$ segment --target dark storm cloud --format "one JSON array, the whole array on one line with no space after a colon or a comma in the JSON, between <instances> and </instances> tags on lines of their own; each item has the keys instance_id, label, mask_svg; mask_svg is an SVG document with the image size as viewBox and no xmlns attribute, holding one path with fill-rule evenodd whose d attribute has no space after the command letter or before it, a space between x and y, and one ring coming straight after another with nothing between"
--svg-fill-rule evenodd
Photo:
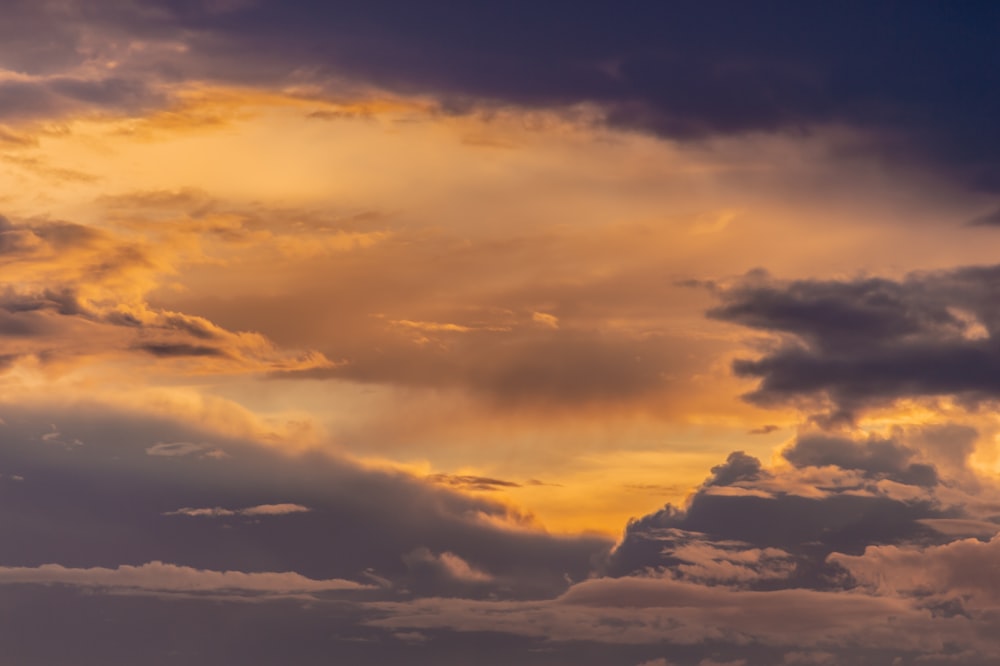
<instances>
[{"instance_id":1,"label":"dark storm cloud","mask_svg":"<svg viewBox=\"0 0 1000 666\"><path fill-rule=\"evenodd\" d=\"M978 590L971 567L989 562L999 543L950 542L884 530L886 524L908 525L915 516L943 515L928 501L867 497L829 488L825 499L780 494L776 484L787 483L750 456L736 452L718 466L685 510L669 508L631 523L614 557L631 557L638 570L610 577L593 576L608 543L595 539L558 537L491 526L476 515L505 516L501 506L428 486L411 477L362 469L323 456L290 457L171 421L129 416L92 406L46 414L23 408L0 411L0 527L9 538L0 541L0 634L6 655L20 663L279 663L443 663L610 664L702 666L736 661L751 666L839 663L874 665L921 656L967 665L985 666L995 654L996 580ZM71 448L39 445L56 417L59 431L82 442ZM972 590L955 615L922 595L925 587L947 603ZM873 451L854 458L904 460L867 441L856 444ZM884 563L898 567L894 579L879 577ZM955 590L934 577L940 569ZM57 557L62 566L38 566ZM873 543L901 544L866 550ZM38 640L56 632L60 641ZM637 549L641 537L651 548Z\"/></svg>"},{"instance_id":2,"label":"dark storm cloud","mask_svg":"<svg viewBox=\"0 0 1000 666\"><path fill-rule=\"evenodd\" d=\"M721 305L709 311L709 316L778 335L780 339L756 359L739 359L732 365L736 375L761 379L756 389L746 397L761 404L797 401L804 398L826 398L834 404L837 416L850 417L865 406L883 404L897 398L952 395L973 401L1000 396L1000 337L1000 267L968 267L933 273L914 273L898 281L876 278L825 281L809 280L782 282L754 272L733 287L717 290Z\"/></svg>"},{"instance_id":3,"label":"dark storm cloud","mask_svg":"<svg viewBox=\"0 0 1000 666\"><path fill-rule=\"evenodd\" d=\"M1000 9L989 3L896 2L819 4L788 2L753 4L734 1L663 3L578 2L474 4L446 1L415 4L401 0L326 3L317 0L237 2L150 0L129 3L16 3L6 12L0 66L49 78L93 60L115 61L115 76L102 79L55 78L43 84L12 81L0 86L0 116L55 113L65 102L131 111L155 102L156 94L141 84L189 79L276 87L303 84L343 94L343 82L438 97L453 111L500 104L561 108L583 102L602 106L610 123L682 140L760 132L797 132L823 126L849 127L867 133L868 149L898 163L926 163L971 186L996 191L1000 186L1000 131L993 120L1000 114L1000 95L991 81ZM141 43L143 48L127 51L129 43Z\"/></svg>"},{"instance_id":4,"label":"dark storm cloud","mask_svg":"<svg viewBox=\"0 0 1000 666\"><path fill-rule=\"evenodd\" d=\"M866 441L856 441L846 438L819 434L798 438L792 447L783 451L784 458L797 467L833 465L842 469L857 470L873 475L880 475L908 485L927 486L937 485L938 477L934 466L925 463L911 462L917 452L913 449L888 439L873 437Z\"/></svg>"},{"instance_id":5,"label":"dark storm cloud","mask_svg":"<svg viewBox=\"0 0 1000 666\"><path fill-rule=\"evenodd\" d=\"M315 580L344 579L366 582L364 571L389 580L398 589L441 593L423 577L427 569L413 566L412 553L424 549L453 574L448 591L513 596L549 595L565 588L567 575L579 580L609 544L601 538L551 536L529 528L521 517L496 502L467 497L402 474L368 470L319 454L288 456L248 442L219 437L182 423L130 416L97 407L59 412L57 426L60 439L79 441L78 446L51 446L52 416L8 406L0 414L0 473L21 476L23 482L0 484L0 528L6 536L0 544L0 567L35 567L50 563L76 569L138 566L155 561L207 571L294 572ZM169 455L194 448L212 455Z\"/></svg>"},{"instance_id":6,"label":"dark storm cloud","mask_svg":"<svg viewBox=\"0 0 1000 666\"><path fill-rule=\"evenodd\" d=\"M262 0L221 13L209 2L148 2L159 14L119 14L115 20L137 26L151 23L189 31L193 62L184 64L192 73L260 82L349 78L402 92L435 94L457 111L482 102L547 107L592 102L606 107L610 123L683 139L757 132L796 132L820 125L845 126L873 133L879 152L890 159L930 161L973 187L1000 188L1000 133L994 120L1000 111L1000 100L990 68L998 53L995 34L1000 22L1000 9L988 3L954 5L930 2L841 3L826 5L780 2L763 5L729 1L653 4L604 1L539 3L520 1L486 5L444 1L416 4L395 0L336 2Z\"/></svg>"}]
</instances>

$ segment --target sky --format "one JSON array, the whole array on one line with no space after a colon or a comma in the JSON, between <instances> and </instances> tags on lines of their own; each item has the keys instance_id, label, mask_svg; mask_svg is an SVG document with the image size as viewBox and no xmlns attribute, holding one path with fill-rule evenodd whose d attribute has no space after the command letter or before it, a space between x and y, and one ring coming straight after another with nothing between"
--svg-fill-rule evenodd
<instances>
[{"instance_id":1,"label":"sky","mask_svg":"<svg viewBox=\"0 0 1000 666\"><path fill-rule=\"evenodd\" d=\"M0 25L0 666L348 664L586 666L983 666L1000 661L1000 88L995 86L1000 5L986 2L744 2L288 0L5 0Z\"/></svg>"}]
</instances>

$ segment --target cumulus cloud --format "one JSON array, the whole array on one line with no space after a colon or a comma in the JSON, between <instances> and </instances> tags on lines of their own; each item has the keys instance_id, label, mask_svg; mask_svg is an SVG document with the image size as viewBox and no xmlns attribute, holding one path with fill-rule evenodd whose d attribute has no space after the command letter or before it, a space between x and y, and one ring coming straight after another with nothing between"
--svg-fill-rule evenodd
<instances>
[{"instance_id":1,"label":"cumulus cloud","mask_svg":"<svg viewBox=\"0 0 1000 666\"><path fill-rule=\"evenodd\" d=\"M783 587L839 588L839 575L826 558L833 552L857 554L874 544L945 543L956 536L996 534L990 507L996 491L969 483L962 468L953 468L953 475L942 476L926 451L916 446L937 430L933 427L897 432L897 439L865 435L852 437L813 432L802 433L781 455L794 466L765 467L755 458L739 451L730 455L725 464L714 467L711 475L680 507L669 504L658 511L630 521L608 561L606 573L619 576L645 571L667 571L679 578L740 585L756 589Z\"/></svg>"}]
</instances>

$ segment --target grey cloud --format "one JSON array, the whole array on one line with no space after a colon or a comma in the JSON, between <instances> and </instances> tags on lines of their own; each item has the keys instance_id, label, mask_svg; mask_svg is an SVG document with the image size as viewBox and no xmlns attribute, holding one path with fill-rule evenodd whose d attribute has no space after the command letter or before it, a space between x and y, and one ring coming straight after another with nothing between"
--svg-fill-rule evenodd
<instances>
[{"instance_id":1,"label":"grey cloud","mask_svg":"<svg viewBox=\"0 0 1000 666\"><path fill-rule=\"evenodd\" d=\"M287 503L279 503L275 504L263 504L245 508L231 509L220 507L198 508L186 507L171 511L167 511L162 515L173 516L202 517L213 518L238 516L242 517L279 516L312 511L311 508L297 504Z\"/></svg>"},{"instance_id":2,"label":"grey cloud","mask_svg":"<svg viewBox=\"0 0 1000 666\"><path fill-rule=\"evenodd\" d=\"M793 446L781 452L784 458L798 467L831 465L845 469L859 470L871 474L879 474L905 484L924 486L935 486L939 480L934 465L911 461L917 452L913 449L889 439L871 437L866 441L857 441L842 437L837 437L821 434L798 437Z\"/></svg>"},{"instance_id":3,"label":"grey cloud","mask_svg":"<svg viewBox=\"0 0 1000 666\"><path fill-rule=\"evenodd\" d=\"M155 356L167 358L172 357L219 357L226 356L225 351L217 348L203 345L197 345L182 343L146 343L137 345L137 349L147 352Z\"/></svg>"},{"instance_id":4,"label":"grey cloud","mask_svg":"<svg viewBox=\"0 0 1000 666\"><path fill-rule=\"evenodd\" d=\"M987 542L971 538L954 541L950 543L925 547L911 546L869 546L862 555L832 554L830 559L848 570L858 584L881 596L901 596L919 599L921 604L929 607L950 601L958 604L961 610L976 615L983 613L993 615L1000 607L1000 578L994 565L1000 546L1000 538L995 536Z\"/></svg>"},{"instance_id":5,"label":"grey cloud","mask_svg":"<svg viewBox=\"0 0 1000 666\"><path fill-rule=\"evenodd\" d=\"M136 5L150 12L104 11L104 22L138 31L172 32L183 38L190 50L188 57L171 61L170 66L194 78L271 85L304 80L321 87L351 81L401 92L436 95L452 113L480 106L511 105L564 108L583 103L600 105L611 124L684 140L758 132L800 132L823 126L850 127L867 134L868 150L897 163L923 163L973 187L996 190L1000 183L996 158L998 137L992 122L1000 103L985 64L996 58L994 7L979 5L959 11L933 3L919 3L900 13L894 6L853 5L847 8L781 3L763 8L730 1L622 7L614 2L592 1L581 7L557 3L540 10L536 3L514 2L485 7L448 3L419 7L397 0L331 5L313 0L262 0L226 13L206 11L207 3L148 2Z\"/></svg>"},{"instance_id":6,"label":"grey cloud","mask_svg":"<svg viewBox=\"0 0 1000 666\"><path fill-rule=\"evenodd\" d=\"M0 81L0 120L8 123L38 120L48 120L88 111L102 111L125 114L131 114L164 105L167 99L138 78L109 77L101 79L87 79L62 76L50 78Z\"/></svg>"},{"instance_id":7,"label":"grey cloud","mask_svg":"<svg viewBox=\"0 0 1000 666\"><path fill-rule=\"evenodd\" d=\"M487 477L470 475L454 475L441 473L431 475L427 477L429 481L440 484L473 490L491 491L500 490L506 488L512 488L521 487L521 484L515 482ZM536 482L530 485L542 485Z\"/></svg>"},{"instance_id":8,"label":"grey cloud","mask_svg":"<svg viewBox=\"0 0 1000 666\"><path fill-rule=\"evenodd\" d=\"M368 586L348 580L313 580L292 572L270 572L246 573L235 571L206 571L154 561L137 566L124 565L113 568L96 567L81 569L68 568L57 564L47 564L36 567L0 567L0 585L25 584L62 584L86 588L119 589L140 591L149 594L203 593L242 594L279 594L314 593L347 590L362 590Z\"/></svg>"},{"instance_id":9,"label":"grey cloud","mask_svg":"<svg viewBox=\"0 0 1000 666\"><path fill-rule=\"evenodd\" d=\"M262 336L253 333L228 331L201 317L150 307L143 298L162 274L178 267L178 256L157 256L154 246L156 235L145 241L137 241L134 234L110 226L102 228L55 220L33 219L14 221L0 216L0 263L9 266L11 279L0 293L0 335L20 339L16 350L20 356L33 355L43 363L54 358L78 358L94 353L136 351L162 359L185 358L217 359L244 369L263 370L327 367L334 365L316 351L281 350ZM138 294L122 288L123 283L136 283L140 290ZM199 234L198 229L181 229L175 233Z\"/></svg>"},{"instance_id":10,"label":"grey cloud","mask_svg":"<svg viewBox=\"0 0 1000 666\"><path fill-rule=\"evenodd\" d=\"M856 469L804 466L801 471L835 469L847 481L827 484L817 496L795 495L794 478L779 478L750 455L737 452L715 468L684 509L669 507L630 524L602 579L596 570L610 545L607 541L498 528L478 516L505 519L503 506L440 489L407 476L361 469L321 455L285 456L248 442L202 432L188 424L131 416L89 406L59 414L59 431L89 443L74 449L37 446L36 435L50 420L26 408L10 406L0 413L0 468L24 474L25 481L1 486L0 527L10 538L0 541L0 582L8 581L0 601L0 639L20 663L105 663L141 657L173 663L275 663L275 641L302 664L333 657L359 664L400 663L430 664L473 658L484 664L639 663L665 657L682 666L746 659L748 666L809 662L808 653L834 654L841 663L877 666L888 658L959 655L962 666L983 666L996 656L990 617L929 612L919 599L870 591L854 558L868 557L871 544L896 544L901 552L937 556L961 518L943 511L932 498L903 500L864 494L872 480ZM883 458L905 466L923 453L888 455L876 441L870 453L851 451L842 464L879 467ZM149 455L157 443L194 441L229 456ZM58 646L33 644L42 616L78 654L74 659L58 657ZM286 504L311 508L260 520L225 520L252 508L267 513ZM178 507L206 507L223 521L158 515ZM416 642L391 639L392 634L418 632L426 639ZM94 614L116 630L92 631ZM135 626L145 626L141 642L131 640ZM376 589L351 590L372 580L381 581ZM246 640L258 648L242 652Z\"/></svg>"},{"instance_id":11,"label":"grey cloud","mask_svg":"<svg viewBox=\"0 0 1000 666\"><path fill-rule=\"evenodd\" d=\"M319 603L295 599L272 598L262 603L193 599L174 594L167 602L150 595L103 595L66 586L8 585L0 597L0 635L6 659L21 666L50 666L57 664L96 666L142 663L164 666L213 666L233 664L267 666L292 662L302 666L328 666L332 661L360 666L383 666L390 663L423 666L474 663L489 666L550 666L554 663L570 663L582 666L608 666L612 664L638 664L669 652L679 666L691 666L710 651L726 653L726 646L635 646L587 642L561 643L494 631L462 632L432 629L419 631L427 640L418 643L396 640L393 631L361 624L373 614L354 603ZM853 661L860 666L882 666L871 662ZM371 594L336 592L338 596Z\"/></svg>"},{"instance_id":12,"label":"grey cloud","mask_svg":"<svg viewBox=\"0 0 1000 666\"><path fill-rule=\"evenodd\" d=\"M746 454L742 451L736 451L729 454L725 463L711 468L712 476L705 482L705 486L728 486L740 481L754 481L760 478L762 471L761 462L756 458Z\"/></svg>"},{"instance_id":13,"label":"grey cloud","mask_svg":"<svg viewBox=\"0 0 1000 666\"><path fill-rule=\"evenodd\" d=\"M831 552L859 553L873 543L942 542L948 538L931 527L926 520L971 518L963 509L934 498L934 489L940 482L932 466L914 461L916 453L906 447L881 440L858 442L816 436L802 439L784 454L799 467L832 466L830 473L811 476L777 475L743 452L734 452L688 500L684 508L667 505L660 510L629 522L618 545L607 562L607 574L620 576L651 569L681 572L695 564L704 575L730 575L758 588L795 587L825 588L838 585L838 571L827 564L826 558ZM696 545L717 550L727 543L735 543L744 552L767 553L778 550L781 575L763 575L768 566L759 561L736 562L724 553L694 563L682 555ZM878 485L888 480L912 491L895 494Z\"/></svg>"},{"instance_id":14,"label":"grey cloud","mask_svg":"<svg viewBox=\"0 0 1000 666\"><path fill-rule=\"evenodd\" d=\"M897 655L943 652L956 642L974 649L981 660L997 654L996 645L983 636L977 638L975 625L963 617L934 617L903 599L845 593L807 590L744 591L686 583L663 577L596 578L575 585L552 602L495 602L466 600L426 599L409 602L376 602L370 605L384 612L384 617L369 621L370 625L395 630L424 630L446 628L462 631L496 631L548 639L557 642L577 641L582 636L592 643L633 644L702 645L732 640L793 650L820 647L848 651L846 663L858 663L848 658L852 652L871 659L869 651L892 650ZM759 664L775 663L757 656L752 649L742 651L748 662Z\"/></svg>"},{"instance_id":15,"label":"grey cloud","mask_svg":"<svg viewBox=\"0 0 1000 666\"><path fill-rule=\"evenodd\" d=\"M897 164L926 166L971 187L996 191L1000 185L994 118L1000 102L984 65L996 57L994 8L982 4L959 12L933 3L920 3L899 14L892 6L861 5L839 8L791 3L761 8L730 1L624 8L612 2L590 1L583 10L558 3L541 11L535 3L509 2L498 8L445 4L419 8L398 0L330 5L315 0L247 2L221 13L210 9L213 3L145 0L126 3L14 3L4 27L0 61L13 70L54 79L48 84L7 83L18 88L0 99L0 113L27 115L58 112L68 104L129 111L158 102L154 82L192 80L282 88L296 83L337 96L348 86L438 97L447 113L509 105L563 109L586 103L601 107L609 124L686 141L759 132L798 133L831 126L851 128L865 135L865 150ZM64 74L89 63L116 61L116 76L97 81L72 79ZM145 48L126 50L121 45L136 42Z\"/></svg>"},{"instance_id":16,"label":"grey cloud","mask_svg":"<svg viewBox=\"0 0 1000 666\"><path fill-rule=\"evenodd\" d=\"M4 491L8 500L0 508L0 529L10 536L0 543L0 565L34 567L53 562L71 568L134 566L155 560L207 570L292 571L314 579L357 578L366 570L414 589L422 580L404 561L405 555L423 547L437 554L450 553L475 569L491 572L500 582L481 593L527 596L551 594L566 587L565 574L580 580L610 544L602 538L551 536L525 527L510 515L512 529L504 529L510 509L494 502L461 495L401 474L365 470L318 453L290 457L245 440L227 439L198 430L197 425L130 416L94 406L81 411L60 413L59 428L63 438L87 442L83 447L39 447L36 432L48 430L48 419L27 409L7 407L0 416L8 424L0 429L0 469L13 470L28 480ZM227 456L151 456L146 451L161 442L205 442ZM257 520L215 521L163 514L177 511L178 507L220 507ZM269 517L289 504L311 509Z\"/></svg>"},{"instance_id":17,"label":"grey cloud","mask_svg":"<svg viewBox=\"0 0 1000 666\"><path fill-rule=\"evenodd\" d=\"M229 456L224 451L206 444L201 444L189 442L159 442L150 446L145 449L147 455L164 457L187 456L191 456L211 458L223 458Z\"/></svg>"},{"instance_id":18,"label":"grey cloud","mask_svg":"<svg viewBox=\"0 0 1000 666\"><path fill-rule=\"evenodd\" d=\"M968 226L1000 226L1000 209L977 217L968 222Z\"/></svg>"},{"instance_id":19,"label":"grey cloud","mask_svg":"<svg viewBox=\"0 0 1000 666\"><path fill-rule=\"evenodd\" d=\"M784 282L753 274L734 286L717 292L722 304L708 312L711 317L776 334L779 340L759 358L735 360L732 368L737 375L761 380L747 398L763 405L786 402L826 399L834 404L833 416L851 417L869 405L885 404L899 398L951 395L972 401L991 399L1000 393L1000 352L995 335L1000 325L1000 309L996 306L1000 290L1000 269L994 266L961 268L931 273L914 273L898 281L876 278L834 281L805 280Z\"/></svg>"}]
</instances>

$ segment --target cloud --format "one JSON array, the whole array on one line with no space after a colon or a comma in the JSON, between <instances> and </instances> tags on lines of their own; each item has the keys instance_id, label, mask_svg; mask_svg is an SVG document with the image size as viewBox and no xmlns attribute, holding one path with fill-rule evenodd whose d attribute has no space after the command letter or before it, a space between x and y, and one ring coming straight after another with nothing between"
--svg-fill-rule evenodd
<instances>
[{"instance_id":1,"label":"cloud","mask_svg":"<svg viewBox=\"0 0 1000 666\"><path fill-rule=\"evenodd\" d=\"M0 585L21 584L59 584L102 589L125 589L151 594L194 593L220 593L232 595L253 594L265 594L274 595L371 589L366 585L342 579L314 580L292 572L275 573L271 572L247 573L236 571L211 571L153 561L139 566L122 565L115 568L69 568L56 564L47 564L34 567L0 567Z\"/></svg>"},{"instance_id":2,"label":"cloud","mask_svg":"<svg viewBox=\"0 0 1000 666\"><path fill-rule=\"evenodd\" d=\"M162 515L177 516L202 517L218 517L241 516L245 517L268 516L275 516L307 512L313 510L308 507L291 503L280 503L278 504L265 504L238 509L226 509L221 507L203 508L192 508L188 507L166 512Z\"/></svg>"},{"instance_id":3,"label":"cloud","mask_svg":"<svg viewBox=\"0 0 1000 666\"><path fill-rule=\"evenodd\" d=\"M944 543L957 534L983 534L991 522L986 491L966 479L966 470L951 468L958 476L942 477L928 454L909 443L922 441L924 430L898 431L899 441L864 435L852 439L821 433L804 432L781 454L793 467L764 467L757 459L742 452L732 452L725 463L712 468L712 475L679 507L668 504L660 510L630 521L605 567L608 575L622 576L649 570L669 571L681 579L728 581L756 589L783 587L826 588L839 585L837 572L829 567L826 557L833 552L859 553L872 544ZM968 492L957 491L958 484L967 486Z\"/></svg>"},{"instance_id":4,"label":"cloud","mask_svg":"<svg viewBox=\"0 0 1000 666\"><path fill-rule=\"evenodd\" d=\"M0 70L0 121L8 123L62 118L71 115L102 111L117 114L135 114L165 103L165 96L138 78L125 78L113 75L98 78L66 76L37 76L17 75Z\"/></svg>"},{"instance_id":5,"label":"cloud","mask_svg":"<svg viewBox=\"0 0 1000 666\"><path fill-rule=\"evenodd\" d=\"M425 548L420 548L406 555L404 559L411 568L422 567L428 567L435 570L440 574L462 583L482 583L491 582L495 579L488 573L474 567L460 557L450 552L435 554Z\"/></svg>"},{"instance_id":6,"label":"cloud","mask_svg":"<svg viewBox=\"0 0 1000 666\"><path fill-rule=\"evenodd\" d=\"M481 111L488 115L504 108L549 109L685 142L773 133L797 136L833 129L850 137L839 153L873 155L909 169L925 167L969 187L996 192L1000 184L992 119L1000 102L985 71L972 63L988 62L996 50L988 27L994 17L992 8L978 8L959 15L934 5L912 8L903 21L886 10L866 6L836 11L822 7L752 10L736 2L715 2L708 6L644 7L642 12L623 12L611 1L592 2L579 17L558 7L542 12L524 2L511 3L500 9L415 9L398 0L383 0L336 11L312 0L293 3L263 0L223 13L208 10L208 2L172 3L145 1L98 8L72 3L39 6L21 1L10 7L0 60L8 69L0 84L0 119L27 121L99 113L133 116L158 110L161 124L217 126L227 121L225 114L199 116L185 107L185 80L278 92L331 102L374 89L431 100L442 114ZM311 109L312 117L329 118L364 110ZM897 25L891 35L857 26ZM506 37L514 28L521 36L516 48ZM914 58L921 59L923 76L915 77ZM728 31L719 31L719 16L727 16ZM791 40L789 34L810 34L813 39ZM840 46L846 39L855 47L848 54Z\"/></svg>"},{"instance_id":7,"label":"cloud","mask_svg":"<svg viewBox=\"0 0 1000 666\"><path fill-rule=\"evenodd\" d=\"M977 217L968 222L968 226L996 226L1000 225L1000 209Z\"/></svg>"},{"instance_id":8,"label":"cloud","mask_svg":"<svg viewBox=\"0 0 1000 666\"><path fill-rule=\"evenodd\" d=\"M606 334L597 331L545 330L541 333L514 327L509 331L479 332L478 339L432 346L426 330L419 340L418 348L389 339L388 344L377 349L354 347L356 353L347 356L346 362L328 370L305 371L303 377L333 377L368 383L382 383L414 387L471 389L475 394L498 406L532 406L561 407L592 403L624 403L661 392L669 386L664 376L675 360L663 341L653 337L638 340L628 335ZM286 378L294 375L276 374Z\"/></svg>"},{"instance_id":9,"label":"cloud","mask_svg":"<svg viewBox=\"0 0 1000 666\"><path fill-rule=\"evenodd\" d=\"M897 650L901 652L941 651L948 641L963 641L989 655L997 651L987 640L975 639L973 627L964 617L937 618L898 599L841 592L822 592L809 590L737 591L658 578L601 578L578 583L557 599L546 602L496 602L453 599L423 599L410 602L374 602L369 605L384 615L367 623L392 630L426 630L438 628L472 632L494 631L546 638L557 642L586 640L594 643L687 645L721 641L730 636L765 645L788 647L834 646Z\"/></svg>"},{"instance_id":10,"label":"cloud","mask_svg":"<svg viewBox=\"0 0 1000 666\"><path fill-rule=\"evenodd\" d=\"M208 10L209 3L138 3L83 11L78 5L34 7L20 2L11 11L10 45L0 53L16 69L52 79L34 89L20 84L9 96L8 113L49 112L69 103L135 108L149 96L135 83L152 74L163 80L189 79L276 88L287 86L333 95L348 85L435 96L448 112L512 105L530 108L594 107L608 124L681 140L770 132L799 133L823 127L846 127L864 135L864 148L899 164L921 162L971 187L998 189L997 138L992 126L999 99L980 63L989 62L996 49L990 29L996 13L988 6L957 13L933 4L910 8L904 18L882 7L831 8L812 6L762 9L735 2L714 2L707 5L647 6L640 12L622 12L614 2L589 2L586 12L570 12L558 6L540 12L532 3L514 2L499 8L416 8L398 0L385 0L336 9L308 0L292 3L262 0L222 13ZM115 71L97 80L60 76L51 72L87 68ZM29 27L40 43L28 42L16 30ZM870 26L894 25L890 34ZM516 30L520 36L515 45L507 37Z\"/></svg>"},{"instance_id":11,"label":"cloud","mask_svg":"<svg viewBox=\"0 0 1000 666\"><path fill-rule=\"evenodd\" d=\"M754 481L760 478L762 470L760 460L741 451L737 451L729 454L725 463L711 468L712 476L705 482L705 486L729 486L739 481Z\"/></svg>"},{"instance_id":12,"label":"cloud","mask_svg":"<svg viewBox=\"0 0 1000 666\"><path fill-rule=\"evenodd\" d=\"M225 451L207 445L188 442L159 442L146 448L146 454L152 456L164 457L191 456L221 459L229 456Z\"/></svg>"},{"instance_id":13,"label":"cloud","mask_svg":"<svg viewBox=\"0 0 1000 666\"><path fill-rule=\"evenodd\" d=\"M514 488L521 487L522 484L510 481L481 476L471 475L453 475L440 473L431 475L426 478L432 482L468 490L489 491L501 490L505 488ZM541 485L539 482L529 485Z\"/></svg>"},{"instance_id":14,"label":"cloud","mask_svg":"<svg viewBox=\"0 0 1000 666\"><path fill-rule=\"evenodd\" d=\"M868 474L877 475L911 485L934 486L938 481L936 469L930 464L910 461L918 454L914 449L902 445L890 439L883 439L873 436L864 441L857 441L842 437L835 437L822 434L813 434L797 438L793 445L782 452L783 457L797 467L820 467L830 465L843 469L859 470Z\"/></svg>"},{"instance_id":15,"label":"cloud","mask_svg":"<svg viewBox=\"0 0 1000 666\"><path fill-rule=\"evenodd\" d=\"M376 612L367 624L393 631L499 632L572 646L580 643L658 646L665 662L759 666L774 664L884 663L886 654L916 663L985 664L999 655L991 637L1000 598L986 569L1000 547L999 524L986 519L929 516L989 515L995 508L996 488L963 494L947 480L935 476L931 486L893 481L889 478L921 460L927 451L910 445L926 439L921 431L906 431L899 442L862 435L852 440L801 435L787 452L800 451L795 467L766 467L744 452L734 452L696 491L682 509L670 506L630 523L605 568L553 598L525 600L449 598L376 601L366 604ZM953 537L991 525L990 542ZM900 494L897 487L912 488L911 495Z\"/></svg>"},{"instance_id":16,"label":"cloud","mask_svg":"<svg viewBox=\"0 0 1000 666\"><path fill-rule=\"evenodd\" d=\"M832 417L849 418L867 407L883 405L904 397L954 396L973 401L992 399L1000 390L994 370L1000 365L994 334L1000 321L994 298L1000 286L1000 267L984 266L911 274L901 279L861 278L850 280L803 280L784 282L756 273L716 292L721 304L708 312L711 317L771 333L776 338L759 358L735 360L732 368L737 375L761 380L747 398L762 405L812 400L819 407L824 399L833 405Z\"/></svg>"},{"instance_id":17,"label":"cloud","mask_svg":"<svg viewBox=\"0 0 1000 666\"><path fill-rule=\"evenodd\" d=\"M858 584L878 595L909 597L919 600L922 605L928 606L954 600L962 608L971 612L980 611L995 613L1000 606L1000 577L994 564L1000 552L1000 537L995 536L987 542L971 538L934 546L868 546L862 555L831 554L830 560L846 569Z\"/></svg>"},{"instance_id":18,"label":"cloud","mask_svg":"<svg viewBox=\"0 0 1000 666\"><path fill-rule=\"evenodd\" d=\"M437 658L465 640L455 634L489 632L497 641L498 664L522 641L596 664L611 658L599 646L615 646L632 664L662 657L676 664L746 659L748 666L817 662L877 663L877 655L948 655L952 645L963 645L969 664L996 656L995 643L981 637L993 627L987 611L996 602L988 579L973 593L975 573L992 555L997 542L951 541L962 520L986 524L991 494L963 494L939 477L933 488L892 482L917 494L909 499L884 494L881 485L897 470L924 459L922 433L902 434L888 454L884 439L854 438L841 458L822 455L780 470L739 451L715 467L684 508L669 507L631 523L608 562L608 541L499 526L509 507L456 493L411 476L359 468L343 460L317 455L286 456L250 442L211 436L212 446L189 444L210 439L190 424L138 418L92 406L60 413L60 429L80 435L89 445L68 450L37 446L38 420L31 408L8 406L2 413L0 468L21 471L27 480L3 489L16 494L17 511L0 509L0 525L9 536L0 549L0 581L12 589L32 588L36 603L62 586L87 591L91 603L112 613L122 596L139 598L268 600L269 606L290 595L311 604L294 612L307 626L384 643L390 632L419 633ZM229 453L224 462L208 464L198 455L217 446ZM275 520L222 521L193 518L271 517ZM960 602L973 616L944 612ZM362 588L371 600L339 596ZM877 574L885 567L896 570L895 579ZM762 494L715 494L734 489ZM351 580L376 580L371 589ZM17 517L30 508L31 524ZM940 603L929 606L928 589Z\"/></svg>"},{"instance_id":19,"label":"cloud","mask_svg":"<svg viewBox=\"0 0 1000 666\"><path fill-rule=\"evenodd\" d=\"M0 470L16 472L27 480L4 488L17 496L0 507L0 528L9 536L0 548L0 565L34 567L55 561L68 568L109 568L159 560L202 570L291 571L316 580L358 578L366 569L400 587L430 594L461 590L485 571L495 580L478 582L479 593L518 597L556 594L568 585L565 574L580 580L590 571L592 561L611 546L603 537L550 535L519 520L513 508L488 499L461 494L407 474L366 469L344 459L314 451L293 455L252 439L207 432L197 425L202 419L153 417L94 403L59 409L59 429L87 443L85 447L39 447L38 433L47 431L52 405L0 405L0 415L8 424L0 430ZM435 555L434 568L415 567L404 558L422 548ZM195 450L191 447L156 447L166 442L183 443L211 441L213 446ZM198 452L226 451L226 459L206 461Z\"/></svg>"},{"instance_id":20,"label":"cloud","mask_svg":"<svg viewBox=\"0 0 1000 666\"><path fill-rule=\"evenodd\" d=\"M162 358L191 356L195 357L204 356L225 356L224 352L218 348L202 345L196 345L181 343L148 343L141 344L136 348Z\"/></svg>"},{"instance_id":21,"label":"cloud","mask_svg":"<svg viewBox=\"0 0 1000 666\"><path fill-rule=\"evenodd\" d=\"M556 329L559 327L559 321L557 316L548 313L540 312L532 312L532 320L538 324L545 327Z\"/></svg>"},{"instance_id":22,"label":"cloud","mask_svg":"<svg viewBox=\"0 0 1000 666\"><path fill-rule=\"evenodd\" d=\"M186 257L191 242L197 243L197 231L174 230L164 235L139 236L112 225L100 227L60 221L30 219L18 222L0 216L0 261L11 278L0 294L0 331L13 338L11 362L31 357L44 363L53 359L76 361L101 356L139 352L189 372L222 371L286 371L334 367L335 363L313 350L283 350L262 335L247 331L231 332L202 317L154 307L147 302L146 295L187 262L202 260Z\"/></svg>"}]
</instances>

